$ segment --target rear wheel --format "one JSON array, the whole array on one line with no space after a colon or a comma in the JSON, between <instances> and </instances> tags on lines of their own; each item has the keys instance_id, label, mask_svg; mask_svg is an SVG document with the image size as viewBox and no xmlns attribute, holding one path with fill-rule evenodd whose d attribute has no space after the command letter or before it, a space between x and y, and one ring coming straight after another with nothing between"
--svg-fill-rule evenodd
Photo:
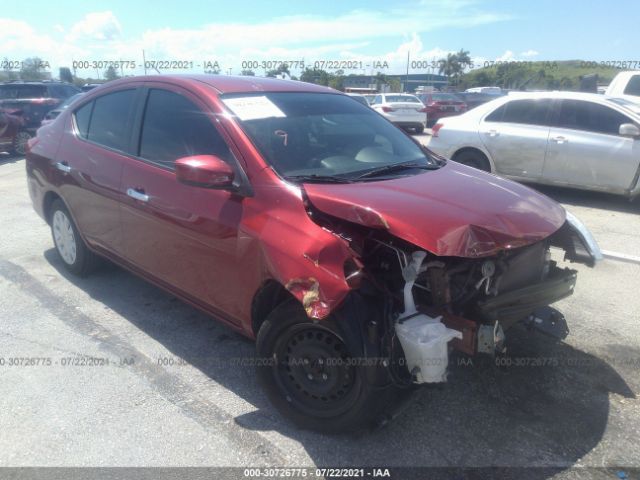
<instances>
[{"instance_id":1,"label":"rear wheel","mask_svg":"<svg viewBox=\"0 0 640 480\"><path fill-rule=\"evenodd\" d=\"M483 153L478 150L474 149L468 149L460 152L453 156L453 160L455 161L474 168L488 172L491 172L491 167L489 162L487 158Z\"/></svg>"},{"instance_id":2,"label":"rear wheel","mask_svg":"<svg viewBox=\"0 0 640 480\"><path fill-rule=\"evenodd\" d=\"M97 256L87 248L78 231L64 203L60 200L56 200L52 203L50 213L52 234L56 250L61 258L66 269L77 275L83 276L89 273L95 266L97 262Z\"/></svg>"},{"instance_id":3,"label":"rear wheel","mask_svg":"<svg viewBox=\"0 0 640 480\"><path fill-rule=\"evenodd\" d=\"M25 155L26 151L27 145L28 140L32 138L32 135L28 132L24 130L20 130L15 136L13 140L13 144L12 149L13 153L20 155Z\"/></svg>"},{"instance_id":4,"label":"rear wheel","mask_svg":"<svg viewBox=\"0 0 640 480\"><path fill-rule=\"evenodd\" d=\"M377 387L373 384L371 370L377 368L355 357L356 346L350 344L339 328L336 321L330 318L317 322L309 320L298 301L292 300L282 304L271 313L260 328L257 339L257 349L261 362L258 367L258 379L276 408L300 427L325 432L340 432L357 430L385 422L385 412L391 412L400 395L397 388L389 386Z\"/></svg>"}]
</instances>

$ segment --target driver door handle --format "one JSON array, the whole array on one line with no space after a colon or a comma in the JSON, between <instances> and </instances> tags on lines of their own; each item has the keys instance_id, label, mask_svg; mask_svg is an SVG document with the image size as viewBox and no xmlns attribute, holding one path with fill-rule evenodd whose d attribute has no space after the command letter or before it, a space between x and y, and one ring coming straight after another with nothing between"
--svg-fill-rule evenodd
<instances>
[{"instance_id":1,"label":"driver door handle","mask_svg":"<svg viewBox=\"0 0 640 480\"><path fill-rule=\"evenodd\" d=\"M556 143L559 144L568 143L568 139L562 136L558 136L551 138L551 141Z\"/></svg>"},{"instance_id":2,"label":"driver door handle","mask_svg":"<svg viewBox=\"0 0 640 480\"><path fill-rule=\"evenodd\" d=\"M70 173L71 171L71 167L65 162L57 162L55 165L56 168L61 171L65 173Z\"/></svg>"},{"instance_id":3,"label":"driver door handle","mask_svg":"<svg viewBox=\"0 0 640 480\"><path fill-rule=\"evenodd\" d=\"M499 132L497 130L493 129L485 133L489 134L487 135L491 137L495 137L499 136Z\"/></svg>"},{"instance_id":4,"label":"driver door handle","mask_svg":"<svg viewBox=\"0 0 640 480\"><path fill-rule=\"evenodd\" d=\"M132 188L128 188L126 192L128 196L136 200L138 200L144 202L148 202L149 200L149 196L145 193L143 189L138 188L136 189Z\"/></svg>"}]
</instances>

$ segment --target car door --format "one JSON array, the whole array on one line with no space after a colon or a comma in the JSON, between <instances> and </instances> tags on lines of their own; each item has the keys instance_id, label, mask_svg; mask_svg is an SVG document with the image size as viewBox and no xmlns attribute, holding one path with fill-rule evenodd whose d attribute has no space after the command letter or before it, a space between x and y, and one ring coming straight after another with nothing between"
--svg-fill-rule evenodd
<instances>
[{"instance_id":1,"label":"car door","mask_svg":"<svg viewBox=\"0 0 640 480\"><path fill-rule=\"evenodd\" d=\"M75 108L69 118L69 123L66 127L65 135L69 137L61 142L53 166L60 191L85 239L93 245L119 255L123 252L120 217L120 183L124 161L127 157L131 139L131 128L138 89L130 87L125 89L108 92Z\"/></svg>"},{"instance_id":2,"label":"car door","mask_svg":"<svg viewBox=\"0 0 640 480\"><path fill-rule=\"evenodd\" d=\"M240 316L241 308L238 292L242 291L241 274L238 270L238 232L243 210L242 196L223 190L216 190L186 185L176 180L174 162L179 158L195 155L213 154L232 164L234 169L240 168L222 130L218 130L214 114L206 104L186 90L164 84L149 84L146 89L144 111L140 116L137 157L125 163L120 190L124 198L122 209L122 219L127 261L164 284L179 290L187 297L206 308L213 308L229 321Z\"/></svg>"},{"instance_id":3,"label":"car door","mask_svg":"<svg viewBox=\"0 0 640 480\"><path fill-rule=\"evenodd\" d=\"M549 132L549 122L552 100L547 98L540 99L521 99L511 100L496 109L482 120L479 127L479 133L481 140L493 159L495 167L497 173L524 178L537 179L542 175Z\"/></svg>"},{"instance_id":4,"label":"car door","mask_svg":"<svg viewBox=\"0 0 640 480\"><path fill-rule=\"evenodd\" d=\"M622 193L630 187L640 164L640 140L619 135L619 125L626 123L635 123L632 119L615 109L595 102L573 99L562 99L549 134L549 145L545 162L544 178L556 183L606 190L616 193Z\"/></svg>"}]
</instances>

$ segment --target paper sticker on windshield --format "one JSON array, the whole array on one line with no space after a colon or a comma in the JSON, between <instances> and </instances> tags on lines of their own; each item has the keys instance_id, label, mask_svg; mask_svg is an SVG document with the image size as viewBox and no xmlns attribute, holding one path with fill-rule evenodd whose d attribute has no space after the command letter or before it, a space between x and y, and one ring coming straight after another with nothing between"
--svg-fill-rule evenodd
<instances>
[{"instance_id":1,"label":"paper sticker on windshield","mask_svg":"<svg viewBox=\"0 0 640 480\"><path fill-rule=\"evenodd\" d=\"M251 96L247 97L240 97L225 99L223 101L232 111L236 115L242 120L247 120L260 119L272 117L286 117L286 115L273 103L265 96Z\"/></svg>"}]
</instances>

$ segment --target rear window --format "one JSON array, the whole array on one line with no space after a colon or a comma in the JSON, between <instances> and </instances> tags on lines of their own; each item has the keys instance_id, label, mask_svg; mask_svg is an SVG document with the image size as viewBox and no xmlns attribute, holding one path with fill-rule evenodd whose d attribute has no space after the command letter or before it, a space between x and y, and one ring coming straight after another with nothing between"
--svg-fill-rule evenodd
<instances>
[{"instance_id":1,"label":"rear window","mask_svg":"<svg viewBox=\"0 0 640 480\"><path fill-rule=\"evenodd\" d=\"M385 101L390 103L403 102L417 103L421 103L419 99L418 98L413 96L393 95L386 95L385 97Z\"/></svg>"},{"instance_id":2,"label":"rear window","mask_svg":"<svg viewBox=\"0 0 640 480\"><path fill-rule=\"evenodd\" d=\"M638 96L640 96L640 75L635 75L630 78L630 79L624 91L624 94Z\"/></svg>"},{"instance_id":3,"label":"rear window","mask_svg":"<svg viewBox=\"0 0 640 480\"><path fill-rule=\"evenodd\" d=\"M551 103L551 99L529 99L525 100L516 100L510 101L498 108L485 119L485 121L492 122L498 122L524 124L531 125L548 125L548 119Z\"/></svg>"},{"instance_id":4,"label":"rear window","mask_svg":"<svg viewBox=\"0 0 640 480\"><path fill-rule=\"evenodd\" d=\"M460 101L457 97L451 94L441 93L437 93L431 95L433 101Z\"/></svg>"},{"instance_id":5,"label":"rear window","mask_svg":"<svg viewBox=\"0 0 640 480\"><path fill-rule=\"evenodd\" d=\"M0 85L0 99L20 99L43 98L47 96L46 87L42 85L9 84L7 85Z\"/></svg>"}]
</instances>

